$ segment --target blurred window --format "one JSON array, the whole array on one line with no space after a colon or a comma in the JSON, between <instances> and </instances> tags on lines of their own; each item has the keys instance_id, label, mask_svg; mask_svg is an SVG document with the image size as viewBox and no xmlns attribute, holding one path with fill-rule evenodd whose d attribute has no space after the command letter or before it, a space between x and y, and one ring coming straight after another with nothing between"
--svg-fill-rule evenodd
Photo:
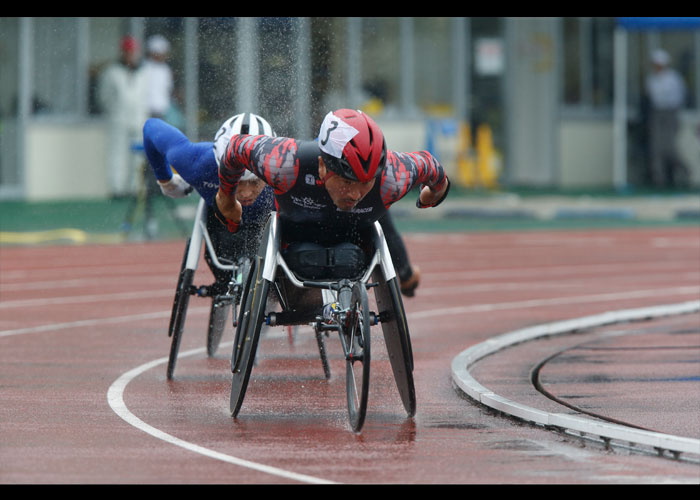
<instances>
[{"instance_id":1,"label":"blurred window","mask_svg":"<svg viewBox=\"0 0 700 500\"><path fill-rule=\"evenodd\" d=\"M564 18L562 28L563 40L562 97L564 106L584 110L608 110L612 108L614 96L614 67L613 63L615 18L578 17L580 18Z\"/></svg>"},{"instance_id":2,"label":"blurred window","mask_svg":"<svg viewBox=\"0 0 700 500\"><path fill-rule=\"evenodd\" d=\"M33 92L31 98L31 112L35 115L79 115L85 111L82 104L85 100L86 82L82 77L81 56L79 49L79 34L82 26L86 26L84 19L63 17L48 17L46 18L34 18L33 23L32 78Z\"/></svg>"}]
</instances>

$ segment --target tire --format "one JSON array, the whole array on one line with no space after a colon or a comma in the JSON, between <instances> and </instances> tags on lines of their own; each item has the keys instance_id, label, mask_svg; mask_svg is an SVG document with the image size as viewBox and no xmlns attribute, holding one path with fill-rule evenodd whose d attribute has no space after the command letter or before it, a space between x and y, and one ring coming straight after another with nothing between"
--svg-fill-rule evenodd
<instances>
[{"instance_id":1,"label":"tire","mask_svg":"<svg viewBox=\"0 0 700 500\"><path fill-rule=\"evenodd\" d=\"M367 292L363 283L355 283L352 290L350 309L348 313L348 321L340 333L346 354L346 390L349 420L353 431L359 432L364 424L366 414L369 388L370 366L370 319Z\"/></svg>"},{"instance_id":2,"label":"tire","mask_svg":"<svg viewBox=\"0 0 700 500\"><path fill-rule=\"evenodd\" d=\"M247 298L253 285L253 275L257 272L255 259L253 260L247 274L244 278L244 284L241 294L240 307L236 321L236 326L233 349L231 359L231 371L234 372L238 354L237 346L240 346L240 339L247 327L248 319L250 315L249 306L247 302Z\"/></svg>"},{"instance_id":3,"label":"tire","mask_svg":"<svg viewBox=\"0 0 700 500\"><path fill-rule=\"evenodd\" d=\"M224 331L229 310L239 311L239 307L242 300L241 295L243 294L240 290L234 298L235 305L232 305L230 300L218 300L213 296L212 303L209 319L209 324L207 338L207 349L209 357L213 357L218 349ZM241 285L245 286L250 270L250 259L245 258L240 260L236 269L237 274L236 279L240 281ZM238 323L238 318L233 317L233 326L236 327Z\"/></svg>"},{"instance_id":4,"label":"tire","mask_svg":"<svg viewBox=\"0 0 700 500\"><path fill-rule=\"evenodd\" d=\"M231 415L235 418L238 414L244 399L254 362L267 302L267 298L270 286L270 282L262 278L262 259L257 257L247 280L248 284L244 293L244 300L238 324L232 355L232 371L233 375L230 402Z\"/></svg>"},{"instance_id":5,"label":"tire","mask_svg":"<svg viewBox=\"0 0 700 500\"><path fill-rule=\"evenodd\" d=\"M174 326L177 320L178 314L178 308L181 286L182 281L187 259L191 241L191 239L188 239L186 245L179 273L172 309L168 330L168 337L172 337Z\"/></svg>"},{"instance_id":6,"label":"tire","mask_svg":"<svg viewBox=\"0 0 700 500\"><path fill-rule=\"evenodd\" d=\"M174 316L171 333L172 337L169 359L167 367L167 377L170 381L173 377L176 363L185 323L186 315L189 303L194 275L194 270L188 269L184 269L181 273L177 289L173 312Z\"/></svg>"},{"instance_id":7,"label":"tire","mask_svg":"<svg viewBox=\"0 0 700 500\"><path fill-rule=\"evenodd\" d=\"M413 357L409 331L397 278L395 277L388 281L382 282L382 277L376 276L379 285L374 290L387 350L398 391L403 405L409 417L414 417L416 410L416 396L413 375Z\"/></svg>"}]
</instances>

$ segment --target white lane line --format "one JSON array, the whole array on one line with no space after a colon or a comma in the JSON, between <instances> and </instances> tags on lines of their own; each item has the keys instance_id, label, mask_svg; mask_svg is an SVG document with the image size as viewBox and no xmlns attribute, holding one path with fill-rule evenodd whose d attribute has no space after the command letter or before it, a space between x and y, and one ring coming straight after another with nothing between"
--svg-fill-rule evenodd
<instances>
[{"instance_id":1,"label":"white lane line","mask_svg":"<svg viewBox=\"0 0 700 500\"><path fill-rule=\"evenodd\" d=\"M135 427L163 440L201 454L236 465L253 469L278 476L305 482L323 483L327 481L251 462L205 448L172 436L148 425L129 412L124 403L122 397L123 392L129 381L151 368L168 360L164 358L146 364L129 372L118 379L110 389L108 399L115 412L126 421ZM561 299L522 301L500 304L484 304L454 308L446 308L437 312L427 311L409 314L409 318L427 317L437 314L455 315L466 312L489 311L497 309L531 307L539 305L559 304L563 302L576 302L576 297ZM608 300L647 297L651 295L653 291L637 291L631 292L578 297L584 302L588 302L592 300ZM700 290L696 287L680 287L664 291L667 295L673 293L692 293ZM203 352L204 348L180 353L180 357ZM660 291L656 290L654 296L658 296Z\"/></svg>"},{"instance_id":2,"label":"white lane line","mask_svg":"<svg viewBox=\"0 0 700 500\"><path fill-rule=\"evenodd\" d=\"M683 295L694 294L700 296L700 286L686 286L663 289L641 290L632 291L596 294L581 296L561 297L546 299L536 299L501 303L477 304L421 311L407 314L409 319L416 319L444 315L451 315L521 308L582 303L655 297L667 297L673 295Z\"/></svg>"},{"instance_id":3,"label":"white lane line","mask_svg":"<svg viewBox=\"0 0 700 500\"><path fill-rule=\"evenodd\" d=\"M658 289L600 294L519 301L501 303L475 304L407 313L408 319L418 319L442 315L452 315L541 306L571 304L587 302L618 300L662 296L694 294L700 295L700 287L687 286L664 289ZM158 312L107 318L98 318L61 323L57 323L5 330L0 330L0 338L23 334L38 333L57 330L126 322L138 320L156 319L170 317L171 311ZM188 314L209 313L209 307L189 307Z\"/></svg>"},{"instance_id":4,"label":"white lane line","mask_svg":"<svg viewBox=\"0 0 700 500\"><path fill-rule=\"evenodd\" d=\"M626 263L602 264L585 264L573 266L558 265L550 266L533 266L526 268L501 268L479 269L456 271L443 271L437 270L430 273L431 278L442 280L460 281L484 278L502 278L535 277L535 278L563 276L569 279L583 275L593 279L592 273L602 273L608 276L612 273L628 273L633 269L638 269L645 274L649 272L660 272L681 269L697 269L697 261L689 259L680 259L671 261L642 261Z\"/></svg>"},{"instance_id":5,"label":"white lane line","mask_svg":"<svg viewBox=\"0 0 700 500\"><path fill-rule=\"evenodd\" d=\"M124 420L135 427L157 438L203 455L235 465L249 468L274 475L299 481L318 484L331 482L322 479L303 475L230 456L177 438L147 424L130 412L123 401L123 393L126 386L133 378L166 361L166 357L145 364L124 374L113 383L108 392L108 401L113 410ZM544 305L646 297L659 295L659 290L649 290L552 299L511 302L499 304L476 304L468 306L418 312L408 314L408 318L415 319L437 315L452 315L471 312L485 312L494 310L530 307ZM170 317L170 311L109 318L104 318L45 325L12 330L0 331L0 337L29 333L34 333L110 323L120 323L143 319L152 319ZM698 287L679 287L663 291L668 295L672 293L694 293L698 291ZM189 313L209 313L209 307L190 308ZM181 353L179 357L192 355L205 351L201 348Z\"/></svg>"},{"instance_id":6,"label":"white lane line","mask_svg":"<svg viewBox=\"0 0 700 500\"><path fill-rule=\"evenodd\" d=\"M159 439L211 458L235 465L252 469L280 477L306 483L319 484L334 484L329 481L249 461L221 453L183 440L166 433L144 422L129 411L124 402L123 395L125 389L129 382L141 374L159 365L168 361L167 357L154 360L131 370L120 376L110 387L107 394L107 399L110 406L115 413L132 426ZM171 311L161 311L161 312L132 315L110 318L103 318L54 324L44 325L0 332L0 338L14 335L52 331L113 323L131 322L146 319L169 318ZM179 353L178 358L194 355L204 352L204 347ZM209 313L210 307L189 308L188 314L197 313Z\"/></svg>"},{"instance_id":7,"label":"white lane line","mask_svg":"<svg viewBox=\"0 0 700 500\"><path fill-rule=\"evenodd\" d=\"M144 290L112 293L108 294L95 294L71 296L48 298L25 299L4 301L0 304L0 309L16 308L21 307L39 307L49 305L100 302L108 302L118 300L122 301L127 300L137 300L160 297L173 296L172 290L167 290L159 289L157 290Z\"/></svg>"},{"instance_id":8,"label":"white lane line","mask_svg":"<svg viewBox=\"0 0 700 500\"><path fill-rule=\"evenodd\" d=\"M133 285L134 281L134 276L119 276L92 278L59 279L43 281L30 281L22 280L21 282L11 283L6 281L2 283L2 289L3 293L12 292L19 292L39 289L44 290L53 290L69 288L82 288L99 286L103 288L123 284L128 284ZM148 275L144 273L137 276L143 282L147 282L151 284L158 282L171 284L173 281L171 277L167 277L160 274L152 274Z\"/></svg>"},{"instance_id":9,"label":"white lane line","mask_svg":"<svg viewBox=\"0 0 700 500\"><path fill-rule=\"evenodd\" d=\"M124 390L131 381L143 373L155 367L168 361L167 357L151 361L129 371L120 376L110 387L107 394L107 399L110 406L121 418L131 425L151 435L156 438L199 454L234 465L251 469L276 476L305 483L318 484L334 484L329 481L246 460L212 450L178 438L162 431L144 422L129 411L123 399ZM205 352L205 348L199 348L180 353L177 359Z\"/></svg>"},{"instance_id":10,"label":"white lane line","mask_svg":"<svg viewBox=\"0 0 700 500\"><path fill-rule=\"evenodd\" d=\"M23 334L27 334L61 330L91 326L129 322L154 319L169 318L172 313L169 311L162 311L158 312L148 313L107 318L98 318L74 321L62 323L53 323L22 328L6 330L0 331L0 338ZM209 313L210 307L193 307L188 310L188 314L194 314Z\"/></svg>"},{"instance_id":11,"label":"white lane line","mask_svg":"<svg viewBox=\"0 0 700 500\"><path fill-rule=\"evenodd\" d=\"M472 293L490 291L510 291L533 290L533 283L530 279L525 281L489 282L471 284L425 287L421 286L419 297L448 295L456 293ZM592 283L597 285L600 290L601 278L597 276L585 279L579 278L574 282L567 280L538 280L536 286L538 290L550 290L554 289L569 290L575 290ZM692 284L700 283L700 272L689 271L678 275L676 281L679 285L684 281ZM668 273L659 273L654 275L646 274L643 278L646 283L655 279L668 281ZM640 277L631 277L625 278L615 277L615 285L624 284L629 287L629 282L638 282Z\"/></svg>"}]
</instances>

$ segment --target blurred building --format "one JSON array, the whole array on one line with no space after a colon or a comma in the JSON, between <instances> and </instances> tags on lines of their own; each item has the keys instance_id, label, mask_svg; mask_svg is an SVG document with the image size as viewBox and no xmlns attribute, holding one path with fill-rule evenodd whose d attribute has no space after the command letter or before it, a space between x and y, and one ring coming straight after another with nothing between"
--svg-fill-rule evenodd
<instances>
[{"instance_id":1,"label":"blurred building","mask_svg":"<svg viewBox=\"0 0 700 500\"><path fill-rule=\"evenodd\" d=\"M176 79L175 102L170 118L194 140L210 140L222 121L233 113L245 110L261 113L274 123L278 134L312 138L327 110L339 107L364 108L385 128L390 149L431 149L462 184L477 187L527 187L553 189L621 189L643 185L646 166L643 81L649 67L648 53L658 46L668 51L690 90L678 147L690 167L694 183L700 185L700 158L698 140L700 81L700 27L696 18L250 18L31 18L0 18L0 197L33 200L104 196L106 192L105 159L107 128L94 99L94 83L106 64L117 58L118 40L128 32L142 41L159 32L171 41L170 63Z\"/></svg>"}]
</instances>

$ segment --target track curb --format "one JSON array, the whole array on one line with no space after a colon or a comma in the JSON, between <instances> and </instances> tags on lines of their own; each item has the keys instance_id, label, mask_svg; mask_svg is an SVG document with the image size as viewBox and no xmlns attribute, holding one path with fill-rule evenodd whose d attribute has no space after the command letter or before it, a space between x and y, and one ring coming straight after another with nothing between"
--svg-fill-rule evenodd
<instances>
[{"instance_id":1,"label":"track curb","mask_svg":"<svg viewBox=\"0 0 700 500\"><path fill-rule=\"evenodd\" d=\"M451 364L452 379L458 388L471 398L484 405L511 416L538 425L586 434L599 437L608 444L612 440L651 447L660 452L666 450L674 454L686 453L700 456L700 440L635 429L619 425L561 413L551 413L524 405L500 396L482 385L470 374L469 369L479 360L511 346L546 336L569 334L596 327L617 323L649 319L673 315L693 313L700 310L700 300L675 304L616 311L535 326L503 334L471 347L463 351L454 358Z\"/></svg>"}]
</instances>

